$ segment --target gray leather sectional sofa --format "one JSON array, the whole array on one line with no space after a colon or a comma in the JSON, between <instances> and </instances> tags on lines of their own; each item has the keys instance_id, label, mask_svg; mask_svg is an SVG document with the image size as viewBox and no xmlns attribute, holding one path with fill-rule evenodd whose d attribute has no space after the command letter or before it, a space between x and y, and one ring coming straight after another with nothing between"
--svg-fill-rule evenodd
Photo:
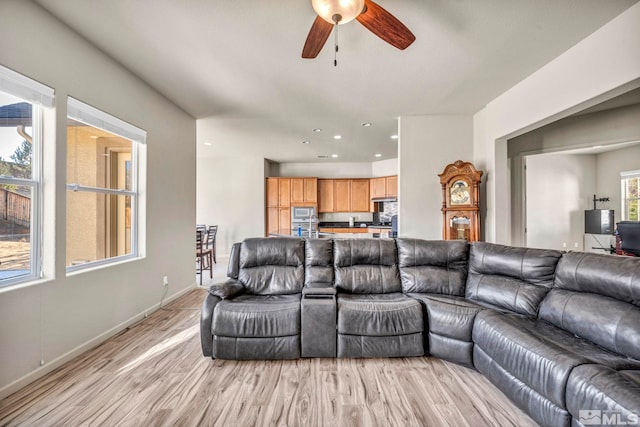
<instances>
[{"instance_id":1,"label":"gray leather sectional sofa","mask_svg":"<svg viewBox=\"0 0 640 427\"><path fill-rule=\"evenodd\" d=\"M204 302L201 317L201 337L204 356L226 359L281 359L305 357L398 357L431 355L478 370L542 426L575 426L619 423L640 424L640 258L512 247L480 242L385 239L306 240L291 238L256 238L233 245L226 284L212 286Z\"/></svg>"}]
</instances>

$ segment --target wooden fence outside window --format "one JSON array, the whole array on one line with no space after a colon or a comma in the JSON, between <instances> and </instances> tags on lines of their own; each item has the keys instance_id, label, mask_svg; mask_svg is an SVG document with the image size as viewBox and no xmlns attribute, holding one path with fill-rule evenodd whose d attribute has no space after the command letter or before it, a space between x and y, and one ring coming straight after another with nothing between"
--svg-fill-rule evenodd
<instances>
[{"instance_id":1,"label":"wooden fence outside window","mask_svg":"<svg viewBox=\"0 0 640 427\"><path fill-rule=\"evenodd\" d=\"M0 189L0 219L9 221L26 228L30 228L30 219L31 201L29 197L4 189Z\"/></svg>"}]
</instances>

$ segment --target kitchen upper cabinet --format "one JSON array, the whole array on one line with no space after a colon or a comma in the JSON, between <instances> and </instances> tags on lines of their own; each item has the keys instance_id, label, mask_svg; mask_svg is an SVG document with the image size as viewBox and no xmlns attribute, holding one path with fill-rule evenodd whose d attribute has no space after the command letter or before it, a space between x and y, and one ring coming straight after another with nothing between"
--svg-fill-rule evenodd
<instances>
[{"instance_id":1,"label":"kitchen upper cabinet","mask_svg":"<svg viewBox=\"0 0 640 427\"><path fill-rule=\"evenodd\" d=\"M303 204L307 205L312 204L316 204L318 195L317 178L291 178L291 204Z\"/></svg>"},{"instance_id":2,"label":"kitchen upper cabinet","mask_svg":"<svg viewBox=\"0 0 640 427\"><path fill-rule=\"evenodd\" d=\"M397 175L395 176L379 177L370 179L370 198L376 198L397 197Z\"/></svg>"},{"instance_id":3,"label":"kitchen upper cabinet","mask_svg":"<svg viewBox=\"0 0 640 427\"><path fill-rule=\"evenodd\" d=\"M304 203L304 178L291 178L290 183L291 181L291 200L290 198L291 203Z\"/></svg>"},{"instance_id":4,"label":"kitchen upper cabinet","mask_svg":"<svg viewBox=\"0 0 640 427\"><path fill-rule=\"evenodd\" d=\"M386 180L383 176L378 178L370 178L370 198L381 198L386 196Z\"/></svg>"},{"instance_id":5,"label":"kitchen upper cabinet","mask_svg":"<svg viewBox=\"0 0 640 427\"><path fill-rule=\"evenodd\" d=\"M304 178L304 203L311 203L316 204L318 201L318 178Z\"/></svg>"},{"instance_id":6,"label":"kitchen upper cabinet","mask_svg":"<svg viewBox=\"0 0 640 427\"><path fill-rule=\"evenodd\" d=\"M289 207L291 199L291 179L287 178L279 178L278 181L279 197L279 201L278 206L283 207Z\"/></svg>"},{"instance_id":7,"label":"kitchen upper cabinet","mask_svg":"<svg viewBox=\"0 0 640 427\"><path fill-rule=\"evenodd\" d=\"M386 197L397 197L398 178L397 175L395 176L390 176L385 178L385 185Z\"/></svg>"},{"instance_id":8,"label":"kitchen upper cabinet","mask_svg":"<svg viewBox=\"0 0 640 427\"><path fill-rule=\"evenodd\" d=\"M351 180L347 179L337 179L333 180L334 184L334 212L351 212Z\"/></svg>"},{"instance_id":9,"label":"kitchen upper cabinet","mask_svg":"<svg viewBox=\"0 0 640 427\"><path fill-rule=\"evenodd\" d=\"M278 190L279 178L267 178L266 186L267 190L266 199L267 197L267 207L278 207L279 199L278 194Z\"/></svg>"},{"instance_id":10,"label":"kitchen upper cabinet","mask_svg":"<svg viewBox=\"0 0 640 427\"><path fill-rule=\"evenodd\" d=\"M318 212L321 213L334 212L334 180L330 179L320 179L317 181L318 191Z\"/></svg>"},{"instance_id":11,"label":"kitchen upper cabinet","mask_svg":"<svg viewBox=\"0 0 640 427\"><path fill-rule=\"evenodd\" d=\"M368 212L370 207L370 180L368 179L350 179L351 187L351 200L349 212Z\"/></svg>"}]
</instances>

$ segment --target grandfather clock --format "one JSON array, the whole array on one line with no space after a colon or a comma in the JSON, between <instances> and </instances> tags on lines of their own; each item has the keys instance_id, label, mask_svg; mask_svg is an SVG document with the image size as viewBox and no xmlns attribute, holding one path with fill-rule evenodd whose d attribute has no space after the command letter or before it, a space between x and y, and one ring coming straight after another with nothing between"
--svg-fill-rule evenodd
<instances>
[{"instance_id":1,"label":"grandfather clock","mask_svg":"<svg viewBox=\"0 0 640 427\"><path fill-rule=\"evenodd\" d=\"M445 240L459 240L478 241L480 236L479 186L483 172L476 169L472 163L459 160L446 166L443 172L439 175L442 188L443 238Z\"/></svg>"}]
</instances>

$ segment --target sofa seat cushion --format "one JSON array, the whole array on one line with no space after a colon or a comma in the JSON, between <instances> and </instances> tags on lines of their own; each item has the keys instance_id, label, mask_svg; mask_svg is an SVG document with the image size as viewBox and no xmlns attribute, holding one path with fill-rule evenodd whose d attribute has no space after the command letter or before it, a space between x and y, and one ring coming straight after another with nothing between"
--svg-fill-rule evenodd
<instances>
[{"instance_id":1,"label":"sofa seat cushion","mask_svg":"<svg viewBox=\"0 0 640 427\"><path fill-rule=\"evenodd\" d=\"M390 293L386 294L338 294L338 319L337 326L339 334L373 336L389 336L402 335L422 332L424 328L423 323L422 309L419 302L400 293Z\"/></svg>"},{"instance_id":2,"label":"sofa seat cushion","mask_svg":"<svg viewBox=\"0 0 640 427\"><path fill-rule=\"evenodd\" d=\"M604 365L616 369L640 369L640 362L613 353L561 329L543 320L537 320L513 314L503 314L488 309L477 314L472 336L474 344L479 347L496 363L515 377L561 408L566 408L565 399L565 391L567 382L572 369L583 364L592 363Z\"/></svg>"},{"instance_id":3,"label":"sofa seat cushion","mask_svg":"<svg viewBox=\"0 0 640 427\"><path fill-rule=\"evenodd\" d=\"M599 365L588 364L576 367L571 373L567 386L567 408L574 418L581 419L581 411L601 411L597 414L608 417L615 416L617 420L631 420L632 416L640 417L640 370L629 371L629 370L618 371ZM601 420L602 424L606 424L605 420Z\"/></svg>"},{"instance_id":4,"label":"sofa seat cushion","mask_svg":"<svg viewBox=\"0 0 640 427\"><path fill-rule=\"evenodd\" d=\"M426 322L429 332L459 340L471 342L472 338L472 330L475 318L478 313L486 308L474 302L463 297L440 295L411 293L407 295L419 301L424 304L428 317Z\"/></svg>"},{"instance_id":5,"label":"sofa seat cushion","mask_svg":"<svg viewBox=\"0 0 640 427\"><path fill-rule=\"evenodd\" d=\"M469 367L473 369L473 352L472 331L475 318L478 313L486 308L464 298L458 296L411 293L407 295L418 300L423 304L427 316L425 323L428 330L428 352L433 356Z\"/></svg>"},{"instance_id":6,"label":"sofa seat cushion","mask_svg":"<svg viewBox=\"0 0 640 427\"><path fill-rule=\"evenodd\" d=\"M216 336L256 338L291 336L300 334L300 310L301 294L292 294L290 295L242 295L235 298L220 301L215 308L212 323L212 334Z\"/></svg>"}]
</instances>

